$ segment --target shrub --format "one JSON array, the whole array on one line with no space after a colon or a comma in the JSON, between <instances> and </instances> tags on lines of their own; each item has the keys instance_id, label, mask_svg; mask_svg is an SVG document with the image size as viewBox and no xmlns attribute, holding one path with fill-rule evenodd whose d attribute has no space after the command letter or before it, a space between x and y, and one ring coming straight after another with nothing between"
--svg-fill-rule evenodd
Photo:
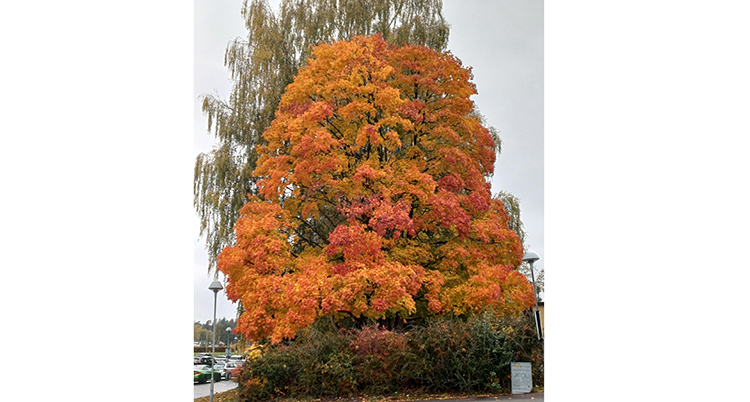
<instances>
[{"instance_id":1,"label":"shrub","mask_svg":"<svg viewBox=\"0 0 750 402\"><path fill-rule=\"evenodd\" d=\"M410 378L410 366L407 337L404 333L393 332L380 327L371 326L351 333L349 346L356 363L355 370L361 390L368 394L388 394L403 389Z\"/></svg>"},{"instance_id":2,"label":"shrub","mask_svg":"<svg viewBox=\"0 0 750 402\"><path fill-rule=\"evenodd\" d=\"M293 352L294 347L283 345L266 349L258 356L248 359L243 365L238 379L239 385L239 399L243 401L250 401L265 400L280 396L288 395L296 385L296 378L299 371L298 361Z\"/></svg>"},{"instance_id":3,"label":"shrub","mask_svg":"<svg viewBox=\"0 0 750 402\"><path fill-rule=\"evenodd\" d=\"M543 344L537 340L533 319L527 316L516 318L498 318L489 313L469 319L443 318L433 320L404 332L391 331L375 326L337 332L319 323L299 333L294 341L264 347L261 354L246 362L239 378L239 400L248 402L272 399L278 397L339 397L355 395L387 395L396 392L419 391L429 393L455 392L468 393L510 393L510 363L516 361L530 361L535 385L543 385L544 379Z\"/></svg>"},{"instance_id":4,"label":"shrub","mask_svg":"<svg viewBox=\"0 0 750 402\"><path fill-rule=\"evenodd\" d=\"M315 327L301 331L294 343L296 357L300 368L296 394L314 396L335 396L353 393L357 384L354 377L352 357L348 352L348 339L346 335L328 331L327 332Z\"/></svg>"}]
</instances>

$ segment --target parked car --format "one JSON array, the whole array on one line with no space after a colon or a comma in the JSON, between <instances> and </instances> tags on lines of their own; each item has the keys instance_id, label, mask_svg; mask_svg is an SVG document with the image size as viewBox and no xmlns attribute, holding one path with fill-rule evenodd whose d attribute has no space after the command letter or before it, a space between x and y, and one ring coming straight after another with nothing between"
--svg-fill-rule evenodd
<instances>
[{"instance_id":1,"label":"parked car","mask_svg":"<svg viewBox=\"0 0 750 402\"><path fill-rule=\"evenodd\" d=\"M211 377L211 365L194 365L194 382L198 382L200 384L210 381ZM214 365L214 381L216 382L221 381L222 377L222 372L218 371Z\"/></svg>"},{"instance_id":2,"label":"parked car","mask_svg":"<svg viewBox=\"0 0 750 402\"><path fill-rule=\"evenodd\" d=\"M211 364L216 362L217 361L210 356L206 355L202 356L198 356L194 357L194 364L208 365L210 366Z\"/></svg>"},{"instance_id":3,"label":"parked car","mask_svg":"<svg viewBox=\"0 0 750 402\"><path fill-rule=\"evenodd\" d=\"M225 365L225 379L229 380L235 377L236 377L237 373L236 370L238 370L240 366L240 364L235 362L230 362Z\"/></svg>"},{"instance_id":4,"label":"parked car","mask_svg":"<svg viewBox=\"0 0 750 402\"><path fill-rule=\"evenodd\" d=\"M215 363L214 366L214 371L216 371L220 373L221 374L221 378L224 379L225 377L225 364L221 363Z\"/></svg>"}]
</instances>

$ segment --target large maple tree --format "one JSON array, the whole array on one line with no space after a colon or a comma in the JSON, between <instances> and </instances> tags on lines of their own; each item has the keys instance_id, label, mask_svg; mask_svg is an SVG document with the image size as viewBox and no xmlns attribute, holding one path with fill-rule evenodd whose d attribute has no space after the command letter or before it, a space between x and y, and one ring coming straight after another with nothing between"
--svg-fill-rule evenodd
<instances>
[{"instance_id":1,"label":"large maple tree","mask_svg":"<svg viewBox=\"0 0 750 402\"><path fill-rule=\"evenodd\" d=\"M269 338L275 342L288 338L320 317L330 317L332 321L400 320L443 314L468 315L490 307L498 314L516 314L534 305L531 284L514 268L520 266L523 250L517 234L508 227L509 217L500 201L491 197L489 180L496 156L494 139L475 112L470 96L476 93L471 73L455 56L415 45L393 46L376 35L316 46L308 63L284 92L272 124L263 135L268 144L259 148L258 166L252 174L258 177L258 195L250 195L235 225L236 241L220 253L216 266L228 277L227 294L234 301L241 300L245 310L239 318L237 330L251 340Z\"/></svg>"}]
</instances>

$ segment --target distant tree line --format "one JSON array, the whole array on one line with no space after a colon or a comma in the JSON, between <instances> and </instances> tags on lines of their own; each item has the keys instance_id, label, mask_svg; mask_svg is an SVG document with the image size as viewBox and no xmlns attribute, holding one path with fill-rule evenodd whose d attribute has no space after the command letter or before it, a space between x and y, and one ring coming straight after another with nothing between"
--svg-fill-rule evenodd
<instances>
[{"instance_id":1,"label":"distant tree line","mask_svg":"<svg viewBox=\"0 0 750 402\"><path fill-rule=\"evenodd\" d=\"M233 330L237 325L236 319L229 320L225 318L221 318L216 321L216 344L219 345L220 343L225 344L227 343L228 335L232 344L236 344L241 336L235 334L231 331L227 331L227 327ZM202 342L202 344L210 344L213 339L212 325L212 321L210 319L204 323L197 321L194 322L194 342Z\"/></svg>"}]
</instances>

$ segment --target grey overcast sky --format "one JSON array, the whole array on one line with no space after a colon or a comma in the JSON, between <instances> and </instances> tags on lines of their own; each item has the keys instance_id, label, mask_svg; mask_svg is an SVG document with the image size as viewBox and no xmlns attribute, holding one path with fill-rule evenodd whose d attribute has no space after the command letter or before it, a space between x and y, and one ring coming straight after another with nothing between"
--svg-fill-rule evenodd
<instances>
[{"instance_id":1,"label":"grey overcast sky","mask_svg":"<svg viewBox=\"0 0 750 402\"><path fill-rule=\"evenodd\" d=\"M502 152L497 161L492 182L493 194L501 190L509 191L520 199L522 216L530 249L541 256L536 268L545 268L544 239L544 59L543 0L492 0L476 1L444 0L443 15L451 25L449 50L467 66L471 67L478 93L473 98L489 124L498 129L503 142ZM206 152L212 148L213 137L206 132L206 119L200 110L199 96L208 93L217 93L226 100L231 87L228 73L223 64L224 51L231 40L246 35L240 12L242 0L195 0L195 7L195 153ZM198 221L196 217L194 264L194 308L195 320L203 322L211 319L213 314L213 295L207 288L212 279L206 274L207 259L202 240L198 240ZM221 291L217 305L217 318L235 318L235 307ZM269 2L275 10L279 1L273 0Z\"/></svg>"}]
</instances>

